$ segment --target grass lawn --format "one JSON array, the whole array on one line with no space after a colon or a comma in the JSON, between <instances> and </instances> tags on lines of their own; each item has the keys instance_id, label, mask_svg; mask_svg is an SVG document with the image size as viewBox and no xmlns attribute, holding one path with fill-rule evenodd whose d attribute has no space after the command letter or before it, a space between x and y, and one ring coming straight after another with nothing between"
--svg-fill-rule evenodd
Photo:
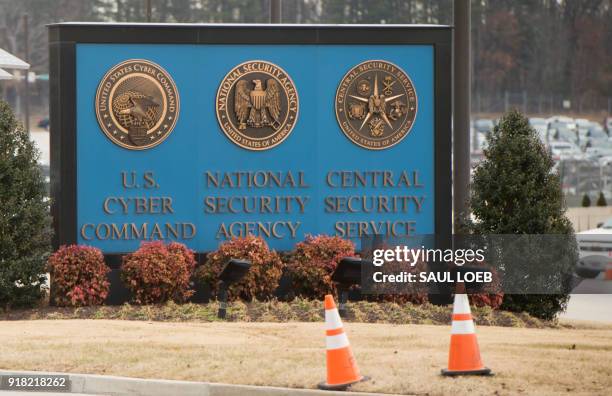
<instances>
[{"instance_id":1,"label":"grass lawn","mask_svg":"<svg viewBox=\"0 0 612 396\"><path fill-rule=\"evenodd\" d=\"M228 383L312 388L325 377L324 323L172 323L122 320L52 320L0 321L0 369L58 371ZM361 372L372 377L371 381L356 385L352 390L389 393L443 395L492 394L512 395L521 394L608 394L612 386L612 326L562 326L555 328L520 328L480 326L477 330L484 362L496 373L494 377L466 377L453 379L439 376L439 371L446 365L450 326L346 323L346 327Z\"/></svg>"},{"instance_id":2,"label":"grass lawn","mask_svg":"<svg viewBox=\"0 0 612 396\"><path fill-rule=\"evenodd\" d=\"M0 320L74 319L111 319L174 322L217 322L218 302L213 301L206 304L176 304L171 302L159 305L88 306L79 308L43 306L38 308L0 312ZM400 324L431 324L448 325L451 319L452 306L437 306L430 304L411 304L379 303L362 301L347 303L348 322ZM323 304L319 301L298 298L289 302L273 300L263 302L259 301L247 302L235 301L228 304L226 322L320 322L324 320ZM546 321L531 316L526 313L517 313L498 310L493 310L489 307L471 307L477 325L540 328L560 326L556 321Z\"/></svg>"}]
</instances>

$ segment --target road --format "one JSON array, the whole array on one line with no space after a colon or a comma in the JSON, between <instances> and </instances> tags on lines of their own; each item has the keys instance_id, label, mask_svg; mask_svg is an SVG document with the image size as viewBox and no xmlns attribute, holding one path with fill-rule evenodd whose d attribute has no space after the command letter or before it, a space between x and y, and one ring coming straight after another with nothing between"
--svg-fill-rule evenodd
<instances>
[{"instance_id":1,"label":"road","mask_svg":"<svg viewBox=\"0 0 612 396\"><path fill-rule=\"evenodd\" d=\"M579 320L612 323L612 281L603 279L603 274L601 274L595 279L584 279L574 288L566 312L560 315L561 319Z\"/></svg>"},{"instance_id":2,"label":"road","mask_svg":"<svg viewBox=\"0 0 612 396\"><path fill-rule=\"evenodd\" d=\"M38 150L40 151L40 157L39 162L45 165L49 165L50 161L50 139L49 132L42 130L31 131L30 136Z\"/></svg>"},{"instance_id":3,"label":"road","mask_svg":"<svg viewBox=\"0 0 612 396\"><path fill-rule=\"evenodd\" d=\"M560 319L565 319L591 321L597 322L612 323L612 294L572 294L566 312L560 315Z\"/></svg>"}]
</instances>

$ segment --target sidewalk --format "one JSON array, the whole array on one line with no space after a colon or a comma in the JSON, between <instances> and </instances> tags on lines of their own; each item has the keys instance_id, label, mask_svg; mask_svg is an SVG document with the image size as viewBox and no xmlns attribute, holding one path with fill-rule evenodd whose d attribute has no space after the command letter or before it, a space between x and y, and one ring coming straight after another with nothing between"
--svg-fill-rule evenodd
<instances>
[{"instance_id":1,"label":"sidewalk","mask_svg":"<svg viewBox=\"0 0 612 396\"><path fill-rule=\"evenodd\" d=\"M239 396L243 395L268 396L346 396L346 392L323 391L319 390L282 388L278 387L236 385L215 383L146 379L84 374L54 373L23 371L14 371L0 370L0 376L13 374L24 375L68 375L71 383L71 393L15 392L0 392L1 396L9 395L14 396L35 395L56 396L69 394L74 395L143 396L170 396L174 395L189 396ZM353 393L360 396L383 396L382 394L366 393Z\"/></svg>"},{"instance_id":2,"label":"sidewalk","mask_svg":"<svg viewBox=\"0 0 612 396\"><path fill-rule=\"evenodd\" d=\"M41 392L33 392L1 391L0 389L0 396L65 396L67 393L58 393L52 392L53 393ZM68 393L68 394L75 396L98 396L100 395L82 394Z\"/></svg>"}]
</instances>

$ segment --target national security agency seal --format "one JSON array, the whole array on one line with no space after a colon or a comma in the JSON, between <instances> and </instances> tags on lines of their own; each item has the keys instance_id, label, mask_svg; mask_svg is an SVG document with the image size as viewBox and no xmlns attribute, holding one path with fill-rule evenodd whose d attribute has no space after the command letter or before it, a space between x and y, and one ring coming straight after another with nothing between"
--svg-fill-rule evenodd
<instances>
[{"instance_id":1,"label":"national security agency seal","mask_svg":"<svg viewBox=\"0 0 612 396\"><path fill-rule=\"evenodd\" d=\"M101 81L98 87L95 100L95 110L100 127L107 137L114 143L126 149L141 150L150 148L159 144L167 138L175 127L179 113L179 95L175 84L171 77L162 67L148 60L136 59L131 59L116 65L108 71Z\"/></svg>"},{"instance_id":2,"label":"national security agency seal","mask_svg":"<svg viewBox=\"0 0 612 396\"><path fill-rule=\"evenodd\" d=\"M414 86L408 75L399 67L389 62L381 60L370 60L354 66L344 77L338 87L335 100L335 106L336 116L340 127L346 136L354 143L364 148L374 150L380 150L388 148L400 142L411 131L417 112L417 97Z\"/></svg>"},{"instance_id":3,"label":"national security agency seal","mask_svg":"<svg viewBox=\"0 0 612 396\"><path fill-rule=\"evenodd\" d=\"M216 113L221 129L232 142L243 148L251 150L266 150L277 146L287 138L295 126L298 118L299 102L298 93L294 83L286 71L279 66L269 62L260 60L252 60L238 65L231 70L222 81L219 87L216 98Z\"/></svg>"}]
</instances>

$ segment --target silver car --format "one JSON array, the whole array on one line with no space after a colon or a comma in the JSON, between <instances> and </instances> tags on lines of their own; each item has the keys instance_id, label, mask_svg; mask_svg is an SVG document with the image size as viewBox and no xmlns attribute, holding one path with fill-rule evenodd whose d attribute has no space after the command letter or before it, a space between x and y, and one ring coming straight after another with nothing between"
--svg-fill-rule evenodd
<instances>
[{"instance_id":1,"label":"silver car","mask_svg":"<svg viewBox=\"0 0 612 396\"><path fill-rule=\"evenodd\" d=\"M576 273L583 278L595 278L600 272L605 271L607 265L612 259L612 218L601 224L597 228L581 232L576 235L579 248L579 261L576 268Z\"/></svg>"}]
</instances>

